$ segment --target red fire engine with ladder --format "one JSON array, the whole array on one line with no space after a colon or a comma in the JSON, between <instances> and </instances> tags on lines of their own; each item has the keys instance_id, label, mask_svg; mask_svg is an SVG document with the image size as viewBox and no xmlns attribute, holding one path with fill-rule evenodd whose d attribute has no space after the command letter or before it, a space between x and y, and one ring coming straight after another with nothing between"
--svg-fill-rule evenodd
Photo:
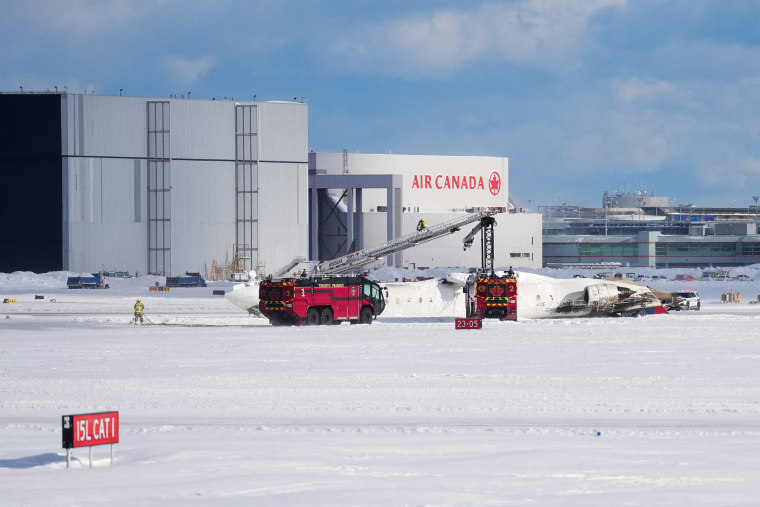
<instances>
[{"instance_id":1,"label":"red fire engine with ladder","mask_svg":"<svg viewBox=\"0 0 760 507\"><path fill-rule=\"evenodd\" d=\"M494 252L494 233L493 228L496 223L495 217L485 216L463 240L465 250L471 246L477 233L481 231L481 269L468 280L463 290L466 297L466 318L498 318L502 320L517 320L517 281L511 268L505 276L501 277L496 275L493 268Z\"/></svg>"},{"instance_id":2,"label":"red fire engine with ladder","mask_svg":"<svg viewBox=\"0 0 760 507\"><path fill-rule=\"evenodd\" d=\"M260 283L259 296L260 300L259 307L262 314L268 318L273 325L296 325L300 324L315 325L331 325L347 321L353 323L371 324L373 319L381 313L386 306L383 291L378 284L361 276L344 276L340 277L289 279L275 281L267 280Z\"/></svg>"},{"instance_id":3,"label":"red fire engine with ladder","mask_svg":"<svg viewBox=\"0 0 760 507\"><path fill-rule=\"evenodd\" d=\"M259 286L259 310L274 325L291 325L306 324L310 325L339 323L343 321L370 324L385 308L384 290L378 284L363 277L345 274L382 261L388 255L459 231L461 226L490 217L499 211L495 209L487 209L430 227L374 247L365 249L316 265L297 258L271 278L261 282Z\"/></svg>"}]
</instances>

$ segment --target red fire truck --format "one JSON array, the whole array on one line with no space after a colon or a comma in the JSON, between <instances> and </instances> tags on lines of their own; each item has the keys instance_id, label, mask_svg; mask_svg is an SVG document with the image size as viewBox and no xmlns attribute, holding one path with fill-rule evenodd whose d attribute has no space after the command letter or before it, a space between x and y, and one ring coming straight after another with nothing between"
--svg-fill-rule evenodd
<instances>
[{"instance_id":1,"label":"red fire truck","mask_svg":"<svg viewBox=\"0 0 760 507\"><path fill-rule=\"evenodd\" d=\"M466 301L466 318L498 318L502 320L517 320L517 279L510 277L499 277L492 274L490 276L480 275L474 280L468 282L465 287Z\"/></svg>"},{"instance_id":2,"label":"red fire truck","mask_svg":"<svg viewBox=\"0 0 760 507\"><path fill-rule=\"evenodd\" d=\"M381 314L385 307L385 299L381 287L376 283L361 276L341 276L335 277L270 280L260 282L259 297L259 310L274 325L300 325L338 324L343 321L366 324L370 324L374 318Z\"/></svg>"},{"instance_id":3,"label":"red fire truck","mask_svg":"<svg viewBox=\"0 0 760 507\"><path fill-rule=\"evenodd\" d=\"M466 284L463 290L466 297L466 318L498 318L502 320L517 320L517 281L511 266L505 276L499 276L494 273L494 227L497 221L491 216L485 216L463 240L465 250L471 246L477 233L481 232L481 268Z\"/></svg>"}]
</instances>

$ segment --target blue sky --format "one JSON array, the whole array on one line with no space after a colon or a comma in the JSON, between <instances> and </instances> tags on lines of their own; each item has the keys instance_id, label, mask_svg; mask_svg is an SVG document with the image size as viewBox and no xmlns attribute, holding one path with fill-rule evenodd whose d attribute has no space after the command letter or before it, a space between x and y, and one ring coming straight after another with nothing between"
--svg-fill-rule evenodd
<instances>
[{"instance_id":1,"label":"blue sky","mask_svg":"<svg viewBox=\"0 0 760 507\"><path fill-rule=\"evenodd\" d=\"M746 206L760 193L760 1L656 0L373 1L100 0L5 0L0 11L0 87L3 91L61 89L110 95L161 96L191 92L191 98L234 97L242 100L308 100L310 146L317 151L380 153L504 156L510 158L510 192L532 207L564 203L600 207L602 192L645 190L686 204Z\"/></svg>"}]
</instances>

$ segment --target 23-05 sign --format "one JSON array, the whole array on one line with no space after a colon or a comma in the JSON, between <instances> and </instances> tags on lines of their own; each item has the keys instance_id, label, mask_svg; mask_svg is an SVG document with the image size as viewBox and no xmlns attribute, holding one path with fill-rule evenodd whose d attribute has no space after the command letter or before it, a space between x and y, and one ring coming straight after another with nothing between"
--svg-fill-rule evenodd
<instances>
[{"instance_id":1,"label":"23-05 sign","mask_svg":"<svg viewBox=\"0 0 760 507\"><path fill-rule=\"evenodd\" d=\"M455 329L482 329L482 323L481 319L477 318L455 318Z\"/></svg>"}]
</instances>

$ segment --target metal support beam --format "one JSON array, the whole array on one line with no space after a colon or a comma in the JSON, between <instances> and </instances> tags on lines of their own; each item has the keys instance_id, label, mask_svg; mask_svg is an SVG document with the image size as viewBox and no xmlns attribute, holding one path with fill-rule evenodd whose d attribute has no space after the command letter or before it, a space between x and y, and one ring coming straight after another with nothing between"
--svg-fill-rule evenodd
<instances>
[{"instance_id":1,"label":"metal support beam","mask_svg":"<svg viewBox=\"0 0 760 507\"><path fill-rule=\"evenodd\" d=\"M320 219L319 214L319 198L318 196L319 188L309 188L310 198L310 206L311 224L318 224ZM318 254L317 250L318 248L318 227L314 226L310 226L309 258L313 259L317 258Z\"/></svg>"},{"instance_id":2,"label":"metal support beam","mask_svg":"<svg viewBox=\"0 0 760 507\"><path fill-rule=\"evenodd\" d=\"M369 175L347 174L334 175L320 174L309 174L309 187L312 192L312 200L319 189L346 189L344 194L347 198L347 214L345 252L349 249L352 241L356 239L355 250L364 249L363 237L364 231L362 212L363 208L362 193L363 189L371 188L386 189L387 201L387 239L391 240L401 236L401 214L403 177L399 175ZM335 211L331 210L327 217L319 217L315 209L319 204L312 202L311 208L310 227L311 248L310 253L312 260L318 260L319 248L320 228ZM394 255L389 255L387 262L391 265L401 265L402 254L400 252Z\"/></svg>"},{"instance_id":3,"label":"metal support beam","mask_svg":"<svg viewBox=\"0 0 760 507\"><path fill-rule=\"evenodd\" d=\"M347 233L346 246L344 253L345 254L349 253L354 237L354 188L350 187L346 189L347 195L347 210L346 229Z\"/></svg>"},{"instance_id":4,"label":"metal support beam","mask_svg":"<svg viewBox=\"0 0 760 507\"><path fill-rule=\"evenodd\" d=\"M392 188L388 187L387 190L387 204L386 213L387 241L391 241L396 237L394 229L393 213L394 195ZM386 261L386 265L393 266L393 255L388 255Z\"/></svg>"},{"instance_id":5,"label":"metal support beam","mask_svg":"<svg viewBox=\"0 0 760 507\"><path fill-rule=\"evenodd\" d=\"M356 188L356 208L359 212L357 216L358 219L355 224L355 228L356 248L356 252L364 248L364 243L363 239L364 233L364 223L363 204L362 200L363 196L363 188Z\"/></svg>"}]
</instances>

